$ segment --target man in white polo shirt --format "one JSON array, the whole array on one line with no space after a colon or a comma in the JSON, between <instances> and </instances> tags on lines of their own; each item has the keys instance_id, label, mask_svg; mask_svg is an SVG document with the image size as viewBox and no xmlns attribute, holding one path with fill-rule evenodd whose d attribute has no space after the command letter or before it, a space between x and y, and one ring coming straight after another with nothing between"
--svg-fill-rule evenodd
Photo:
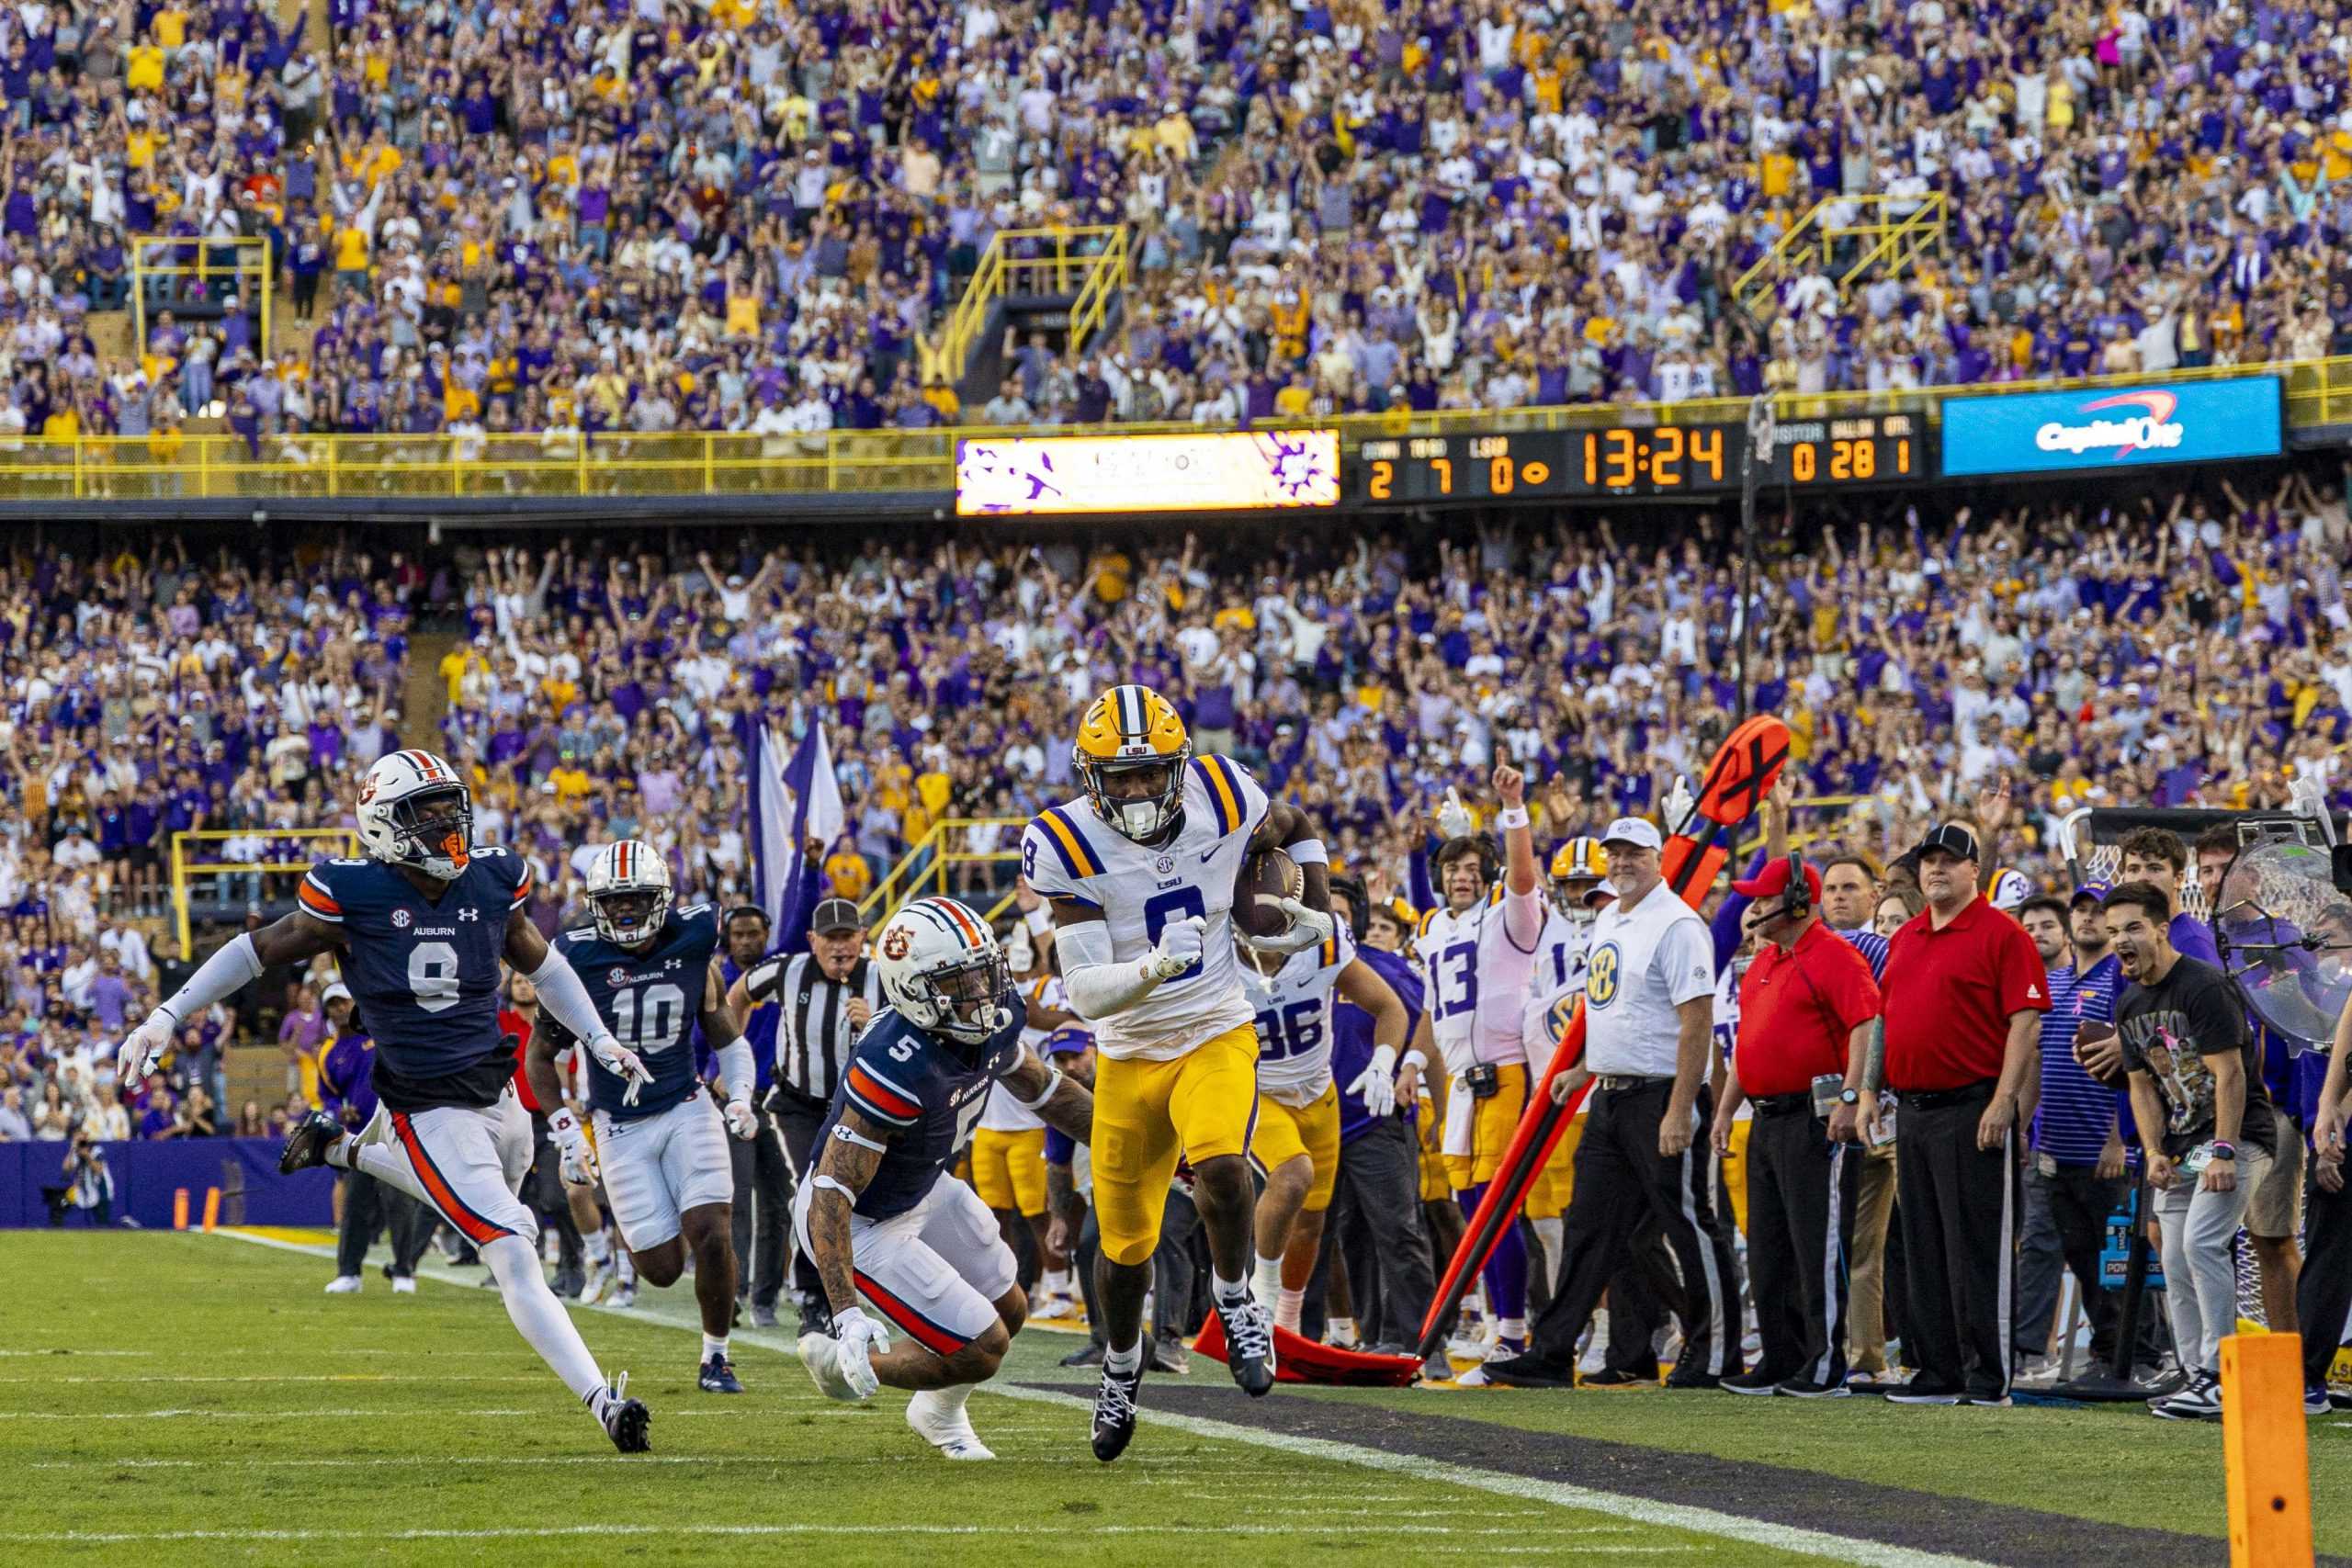
<instances>
[{"instance_id":1,"label":"man in white polo shirt","mask_svg":"<svg viewBox=\"0 0 2352 1568\"><path fill-rule=\"evenodd\" d=\"M1579 1070L1554 1080L1553 1093L1562 1100L1589 1077L1596 1080L1576 1158L1573 1197L1566 1217L1562 1284L1534 1325L1526 1355L1486 1367L1488 1381L1515 1386L1564 1388L1572 1382L1576 1342L1645 1219L1656 1222L1674 1253L1682 1280L1681 1300L1673 1303L1685 1342L1668 1388L1713 1388L1742 1368L1730 1227L1715 1210L1713 1165L1702 1133L1712 1112L1707 1086L1715 978L1712 938L1704 920L1661 882L1659 829L1644 818L1623 818L1603 835L1618 900L1594 922L1588 961L1586 1050Z\"/></svg>"}]
</instances>

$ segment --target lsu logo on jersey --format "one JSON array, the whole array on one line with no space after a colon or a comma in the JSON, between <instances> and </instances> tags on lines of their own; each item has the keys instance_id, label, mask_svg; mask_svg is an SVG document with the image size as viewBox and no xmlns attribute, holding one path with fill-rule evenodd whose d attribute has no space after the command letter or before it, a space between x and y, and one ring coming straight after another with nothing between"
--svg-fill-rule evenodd
<instances>
[{"instance_id":1,"label":"lsu logo on jersey","mask_svg":"<svg viewBox=\"0 0 2352 1568\"><path fill-rule=\"evenodd\" d=\"M1586 993L1589 1005L1593 1008L1604 1008L1612 1002L1619 987L1622 955L1617 943L1611 941L1603 943L1590 953L1586 982Z\"/></svg>"}]
</instances>

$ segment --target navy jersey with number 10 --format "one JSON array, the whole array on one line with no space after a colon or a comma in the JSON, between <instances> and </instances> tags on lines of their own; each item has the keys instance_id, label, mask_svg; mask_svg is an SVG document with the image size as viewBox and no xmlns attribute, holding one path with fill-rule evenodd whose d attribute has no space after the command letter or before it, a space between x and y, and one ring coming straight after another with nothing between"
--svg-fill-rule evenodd
<instances>
[{"instance_id":1,"label":"navy jersey with number 10","mask_svg":"<svg viewBox=\"0 0 2352 1568\"><path fill-rule=\"evenodd\" d=\"M708 967L720 942L716 915L708 903L673 910L648 950L639 954L602 938L592 927L565 931L555 946L577 973L599 1015L620 1044L637 1053L654 1080L641 1089L634 1104L625 1103L626 1083L592 1056L588 1060L591 1107L618 1122L656 1114L689 1099L701 1089L689 1041L703 1003Z\"/></svg>"},{"instance_id":2,"label":"navy jersey with number 10","mask_svg":"<svg viewBox=\"0 0 2352 1568\"><path fill-rule=\"evenodd\" d=\"M339 966L366 1031L378 1041L376 1084L380 1100L396 1111L414 1111L447 1105L492 1105L513 1073L513 1049L498 1024L498 995L508 920L530 894L532 878L526 861L496 847L479 847L458 876L432 899L393 866L368 859L328 859L313 866L298 888L298 906L305 915L339 930L346 950Z\"/></svg>"},{"instance_id":3,"label":"navy jersey with number 10","mask_svg":"<svg viewBox=\"0 0 2352 1568\"><path fill-rule=\"evenodd\" d=\"M970 1046L932 1035L888 1008L874 1017L836 1088L831 1108L813 1146L819 1159L846 1106L894 1134L875 1174L853 1207L856 1215L883 1220L909 1211L922 1200L941 1173L956 1162L988 1104L990 1085L1019 1064L1028 1012L1017 992L1012 997L1012 1022L981 1043Z\"/></svg>"}]
</instances>

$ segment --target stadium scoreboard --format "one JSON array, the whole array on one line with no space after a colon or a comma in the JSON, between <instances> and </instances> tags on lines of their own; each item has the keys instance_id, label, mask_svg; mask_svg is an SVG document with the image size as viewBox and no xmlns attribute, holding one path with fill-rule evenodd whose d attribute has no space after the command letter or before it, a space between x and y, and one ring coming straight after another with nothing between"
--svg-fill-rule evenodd
<instances>
[{"instance_id":1,"label":"stadium scoreboard","mask_svg":"<svg viewBox=\"0 0 2352 1568\"><path fill-rule=\"evenodd\" d=\"M1372 504L1525 501L1600 497L1667 498L1736 493L1749 443L1744 423L1717 423L1683 425L1622 425L1542 432L1493 432L1366 438L1356 443L1349 462L1351 500ZM1838 489L1916 482L1936 471L1925 419L1897 412L1780 423L1760 483L1803 489Z\"/></svg>"}]
</instances>

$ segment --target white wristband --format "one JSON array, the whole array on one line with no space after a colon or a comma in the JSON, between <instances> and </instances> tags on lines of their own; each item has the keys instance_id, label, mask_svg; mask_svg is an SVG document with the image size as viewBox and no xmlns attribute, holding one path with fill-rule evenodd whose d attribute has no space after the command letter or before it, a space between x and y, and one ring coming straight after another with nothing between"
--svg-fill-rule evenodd
<instances>
[{"instance_id":1,"label":"white wristband","mask_svg":"<svg viewBox=\"0 0 2352 1568\"><path fill-rule=\"evenodd\" d=\"M1050 909L1046 905L1041 905L1036 908L1027 911L1023 917L1024 925L1033 936L1043 936L1052 924Z\"/></svg>"},{"instance_id":2,"label":"white wristband","mask_svg":"<svg viewBox=\"0 0 2352 1568\"><path fill-rule=\"evenodd\" d=\"M1497 818L1497 825L1505 831L1526 828L1530 825L1531 818L1528 809L1523 804L1506 807L1499 812Z\"/></svg>"},{"instance_id":3,"label":"white wristband","mask_svg":"<svg viewBox=\"0 0 2352 1568\"><path fill-rule=\"evenodd\" d=\"M1295 863L1303 866L1309 864L1329 864L1327 848L1319 839L1310 839L1282 846L1283 851Z\"/></svg>"},{"instance_id":4,"label":"white wristband","mask_svg":"<svg viewBox=\"0 0 2352 1568\"><path fill-rule=\"evenodd\" d=\"M1021 1100L1016 1095L1013 1101L1023 1110L1034 1112L1050 1101L1062 1081L1062 1073L1058 1066L1049 1064L1049 1077L1044 1090L1034 1100Z\"/></svg>"}]
</instances>

